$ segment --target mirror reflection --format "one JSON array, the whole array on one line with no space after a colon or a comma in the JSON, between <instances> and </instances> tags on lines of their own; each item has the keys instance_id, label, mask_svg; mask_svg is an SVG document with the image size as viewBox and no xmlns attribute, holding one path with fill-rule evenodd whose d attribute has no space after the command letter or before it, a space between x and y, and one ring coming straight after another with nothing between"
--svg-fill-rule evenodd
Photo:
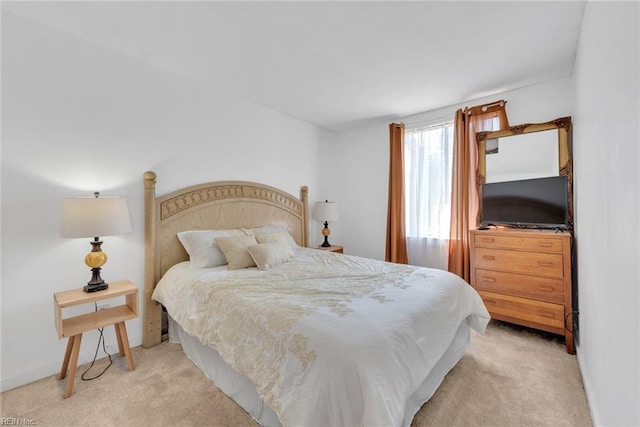
<instances>
[{"instance_id":1,"label":"mirror reflection","mask_svg":"<svg viewBox=\"0 0 640 427\"><path fill-rule=\"evenodd\" d=\"M538 132L488 139L486 141L486 183L526 179L559 176L558 130L548 130Z\"/></svg>"}]
</instances>

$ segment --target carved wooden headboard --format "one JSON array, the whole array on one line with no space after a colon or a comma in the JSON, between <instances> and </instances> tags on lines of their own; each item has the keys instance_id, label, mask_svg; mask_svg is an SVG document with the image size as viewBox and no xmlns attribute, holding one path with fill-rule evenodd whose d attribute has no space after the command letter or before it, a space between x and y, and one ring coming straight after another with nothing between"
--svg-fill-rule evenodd
<instances>
[{"instance_id":1,"label":"carved wooden headboard","mask_svg":"<svg viewBox=\"0 0 640 427\"><path fill-rule=\"evenodd\" d=\"M254 182L236 181L211 182L187 187L156 198L155 190L156 176L155 172L144 172L145 202L145 267L143 347L151 347L161 342L161 305L151 299L155 286L165 272L173 265L182 261L188 260L188 256L177 237L178 232L188 230L250 228L273 224L283 224L300 246L308 246L308 187L303 185L299 199L279 189Z\"/></svg>"}]
</instances>

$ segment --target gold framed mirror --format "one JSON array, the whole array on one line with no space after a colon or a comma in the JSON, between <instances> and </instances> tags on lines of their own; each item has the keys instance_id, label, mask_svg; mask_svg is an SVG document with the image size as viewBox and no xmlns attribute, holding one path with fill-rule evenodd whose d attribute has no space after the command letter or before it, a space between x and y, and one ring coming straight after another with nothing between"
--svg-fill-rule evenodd
<instances>
[{"instance_id":1,"label":"gold framed mirror","mask_svg":"<svg viewBox=\"0 0 640 427\"><path fill-rule=\"evenodd\" d=\"M563 175L567 176L567 187L568 221L571 229L573 225L573 182L571 144L571 117L563 117L548 122L517 125L505 130L490 132L480 132L476 134L478 150L478 160L476 181L477 185L479 207L478 212L478 225L481 221L483 184L490 182L500 182Z\"/></svg>"}]
</instances>

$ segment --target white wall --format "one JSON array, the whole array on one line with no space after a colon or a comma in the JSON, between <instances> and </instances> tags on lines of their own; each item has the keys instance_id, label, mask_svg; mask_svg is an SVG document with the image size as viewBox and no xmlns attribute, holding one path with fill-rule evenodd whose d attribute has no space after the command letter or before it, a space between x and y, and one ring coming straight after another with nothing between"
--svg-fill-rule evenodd
<instances>
[{"instance_id":1,"label":"white wall","mask_svg":"<svg viewBox=\"0 0 640 427\"><path fill-rule=\"evenodd\" d=\"M322 150L322 165L320 186L324 197L337 201L340 207L340 221L332 225L332 243L345 245L345 253L384 260L385 250L389 155L389 121L382 121L371 126L341 133ZM501 99L507 100L507 113L511 125L541 122L572 115L574 92L571 78L567 77L517 90L395 120L408 125L453 117L456 109Z\"/></svg>"},{"instance_id":2,"label":"white wall","mask_svg":"<svg viewBox=\"0 0 640 427\"><path fill-rule=\"evenodd\" d=\"M64 354L66 340L58 340L54 325L53 292L82 287L91 276L82 259L90 249L89 239L64 240L59 237L61 198L98 192L128 197L134 231L126 236L104 237L103 249L110 257L101 274L107 281L126 277L143 286L143 172L150 169L158 173L158 195L183 186L206 181L239 179L263 182L297 195L302 184L311 187L311 201L317 200L317 159L322 142L333 134L301 121L244 101L225 98L214 90L173 75L4 11L2 17L2 194L1 359L2 391L57 372ZM81 362L91 361L97 342L97 332L90 332L82 339ZM129 337L133 346L141 344L141 318L128 322ZM116 350L114 328L106 329L109 352Z\"/></svg>"},{"instance_id":3,"label":"white wall","mask_svg":"<svg viewBox=\"0 0 640 427\"><path fill-rule=\"evenodd\" d=\"M640 183L639 164L640 127L639 44L640 8L638 2L588 2L586 8L575 69L576 98L574 120L574 172L575 182L580 328L577 352L594 423L599 426L636 426L640 425L640 248L640 228L638 220L640 209Z\"/></svg>"}]
</instances>

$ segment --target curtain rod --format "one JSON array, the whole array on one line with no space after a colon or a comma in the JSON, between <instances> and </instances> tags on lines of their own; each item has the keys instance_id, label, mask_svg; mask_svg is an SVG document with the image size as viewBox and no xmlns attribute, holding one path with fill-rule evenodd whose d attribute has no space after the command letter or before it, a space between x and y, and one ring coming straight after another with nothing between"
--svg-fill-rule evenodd
<instances>
[{"instance_id":1,"label":"curtain rod","mask_svg":"<svg viewBox=\"0 0 640 427\"><path fill-rule=\"evenodd\" d=\"M505 101L494 102L496 103L487 104L482 106L482 111L484 112L490 107L498 106L503 107L506 103L506 101Z\"/></svg>"},{"instance_id":2,"label":"curtain rod","mask_svg":"<svg viewBox=\"0 0 640 427\"><path fill-rule=\"evenodd\" d=\"M486 104L482 104L477 106L471 107L465 107L464 111L465 111L467 115L471 115L471 110L476 108L480 108L482 112L486 112L489 108L498 106L503 107L504 107L507 102L506 100L500 100L502 101L498 101Z\"/></svg>"}]
</instances>

